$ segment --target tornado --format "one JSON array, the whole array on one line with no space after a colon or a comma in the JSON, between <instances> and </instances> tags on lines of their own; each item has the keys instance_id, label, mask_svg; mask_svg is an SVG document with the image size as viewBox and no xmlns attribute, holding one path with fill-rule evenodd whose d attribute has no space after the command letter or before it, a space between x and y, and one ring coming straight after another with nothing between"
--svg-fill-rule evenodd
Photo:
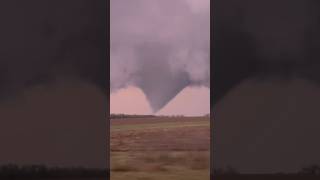
<instances>
[{"instance_id":1,"label":"tornado","mask_svg":"<svg viewBox=\"0 0 320 180\"><path fill-rule=\"evenodd\" d=\"M209 41L210 33L210 0L177 0L173 1L167 0L138 0L133 2L129 0L111 0L111 20L110 27L111 49L110 53L111 57L111 70L110 74L111 86L111 93L131 85L138 87L144 92L154 112L158 111L163 107L183 89L189 86L202 86L209 87L210 83L210 39Z\"/></svg>"}]
</instances>

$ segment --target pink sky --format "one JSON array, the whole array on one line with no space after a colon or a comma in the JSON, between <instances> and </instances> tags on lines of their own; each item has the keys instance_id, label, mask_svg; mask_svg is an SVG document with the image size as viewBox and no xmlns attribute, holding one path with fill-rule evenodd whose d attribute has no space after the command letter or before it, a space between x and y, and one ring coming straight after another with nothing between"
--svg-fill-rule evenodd
<instances>
[{"instance_id":1,"label":"pink sky","mask_svg":"<svg viewBox=\"0 0 320 180\"><path fill-rule=\"evenodd\" d=\"M155 114L158 115L178 115L195 116L202 115L206 114L210 112L209 105L210 107L210 92L208 88L204 87L188 87L183 90L174 98L166 105ZM110 95L110 112L113 113L139 114L152 114L151 108L145 96L142 91L138 88L132 86L125 89L122 89Z\"/></svg>"}]
</instances>

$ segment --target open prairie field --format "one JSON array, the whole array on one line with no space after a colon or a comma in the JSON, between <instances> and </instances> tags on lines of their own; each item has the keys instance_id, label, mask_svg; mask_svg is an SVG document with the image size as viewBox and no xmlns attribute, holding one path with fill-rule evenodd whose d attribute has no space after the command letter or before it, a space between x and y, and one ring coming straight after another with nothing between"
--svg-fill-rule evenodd
<instances>
[{"instance_id":1,"label":"open prairie field","mask_svg":"<svg viewBox=\"0 0 320 180\"><path fill-rule=\"evenodd\" d=\"M155 117L153 118L141 118L119 119L111 120L111 180L118 180L130 179L135 180L162 180L166 179L175 180L209 180L209 158L210 154L209 150L210 144L210 123L208 117L177 117L173 118L163 117Z\"/></svg>"}]
</instances>

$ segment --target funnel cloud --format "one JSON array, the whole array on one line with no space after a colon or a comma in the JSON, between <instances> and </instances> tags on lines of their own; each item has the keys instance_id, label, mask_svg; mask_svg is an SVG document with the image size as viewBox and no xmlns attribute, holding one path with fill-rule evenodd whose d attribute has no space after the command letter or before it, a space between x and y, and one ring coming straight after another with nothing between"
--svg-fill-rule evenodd
<instances>
[{"instance_id":1,"label":"funnel cloud","mask_svg":"<svg viewBox=\"0 0 320 180\"><path fill-rule=\"evenodd\" d=\"M202 86L209 87L210 83L209 54L210 18L209 14L210 10L210 0L177 0L173 1L169 0L138 0L134 1L126 0L111 0L111 22L110 26L111 40L110 67L111 93L123 88L130 86L135 86L140 88L146 96L154 112L156 112L162 108L184 88L190 86Z\"/></svg>"}]
</instances>

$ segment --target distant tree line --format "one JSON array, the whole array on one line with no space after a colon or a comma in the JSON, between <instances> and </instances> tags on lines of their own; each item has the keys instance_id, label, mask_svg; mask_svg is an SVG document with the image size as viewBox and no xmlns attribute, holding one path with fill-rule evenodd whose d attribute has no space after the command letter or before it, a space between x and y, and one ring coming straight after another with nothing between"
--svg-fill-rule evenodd
<instances>
[{"instance_id":1,"label":"distant tree line","mask_svg":"<svg viewBox=\"0 0 320 180\"><path fill-rule=\"evenodd\" d=\"M157 117L154 115L137 115L133 114L135 115L123 114L111 114L110 117L111 119L115 119L130 118L148 118Z\"/></svg>"},{"instance_id":2,"label":"distant tree line","mask_svg":"<svg viewBox=\"0 0 320 180\"><path fill-rule=\"evenodd\" d=\"M50 168L44 165L38 165L20 166L13 164L7 164L9 165L4 165L0 166L0 179L8 178L12 179L13 178L62 178L68 177L71 178L78 178L89 177L87 178L96 177L107 177L108 173L106 169L96 169L90 168L76 167L64 168L54 167L50 167Z\"/></svg>"},{"instance_id":3,"label":"distant tree line","mask_svg":"<svg viewBox=\"0 0 320 180\"><path fill-rule=\"evenodd\" d=\"M130 118L148 118L163 117L184 117L184 115L159 115L155 116L157 115L140 115L132 114L134 115L124 114L111 114L110 117L111 119L115 119Z\"/></svg>"},{"instance_id":4,"label":"distant tree line","mask_svg":"<svg viewBox=\"0 0 320 180\"><path fill-rule=\"evenodd\" d=\"M112 119L122 119L127 118L125 119L130 118L148 118L163 117L172 117L170 118L175 117L175 118L178 117L186 117L183 115L156 115L158 116L154 115L140 115L132 114L134 115L126 114L111 114L110 117ZM205 117L210 117L210 114L204 114L206 115L202 115Z\"/></svg>"}]
</instances>

